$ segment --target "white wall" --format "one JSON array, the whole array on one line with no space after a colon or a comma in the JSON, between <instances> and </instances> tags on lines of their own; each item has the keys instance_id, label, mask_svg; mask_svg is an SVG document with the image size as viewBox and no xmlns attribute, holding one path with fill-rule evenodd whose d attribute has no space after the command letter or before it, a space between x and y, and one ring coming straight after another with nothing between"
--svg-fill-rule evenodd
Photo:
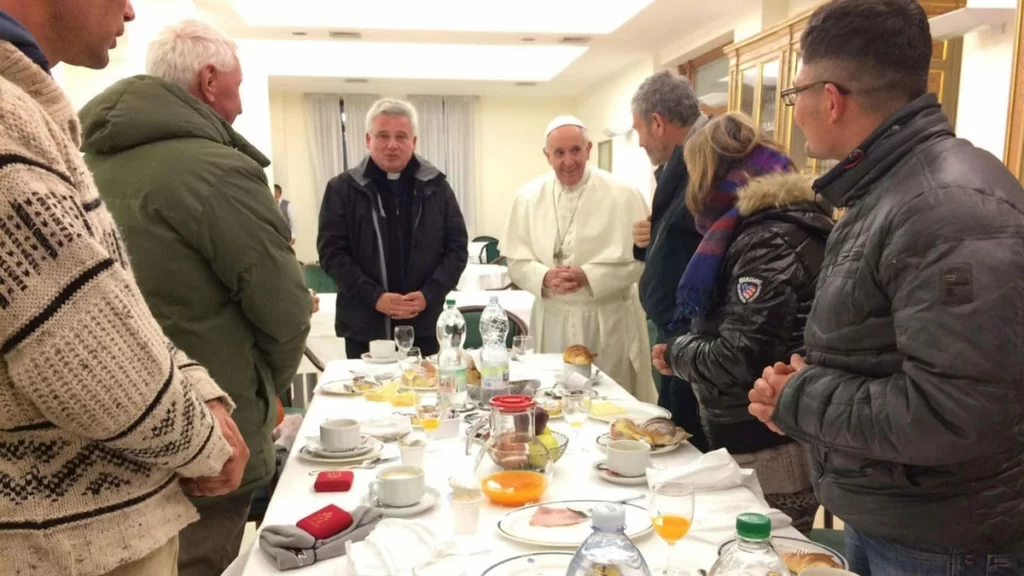
<instances>
[{"instance_id":1,"label":"white wall","mask_svg":"<svg viewBox=\"0 0 1024 576\"><path fill-rule=\"evenodd\" d=\"M788 17L794 17L819 6L825 2L825 0L790 0L788 12Z\"/></svg>"},{"instance_id":2,"label":"white wall","mask_svg":"<svg viewBox=\"0 0 1024 576\"><path fill-rule=\"evenodd\" d=\"M655 56L651 54L629 66L610 79L599 84L578 100L578 111L580 119L587 125L594 145L591 161L595 167L598 161L598 143L609 138L603 133L606 129L621 135L612 138L612 172L621 179L637 187L649 200L653 191L653 168L645 152L638 144L636 133L631 131L632 121L631 101L636 90L645 79L656 71Z\"/></svg>"},{"instance_id":3,"label":"white wall","mask_svg":"<svg viewBox=\"0 0 1024 576\"><path fill-rule=\"evenodd\" d=\"M964 36L960 86L958 101L956 129L957 134L1002 159L1004 154L1010 88L1012 79L1014 28L1010 25L1000 27L979 29Z\"/></svg>"},{"instance_id":4,"label":"white wall","mask_svg":"<svg viewBox=\"0 0 1024 576\"><path fill-rule=\"evenodd\" d=\"M545 127L555 117L562 114L577 114L575 101L570 99L545 99L482 97L477 105L477 194L475 199L475 235L487 235L502 239L508 215L515 192L525 184L551 170L542 152ZM592 160L596 163L596 147Z\"/></svg>"},{"instance_id":5,"label":"white wall","mask_svg":"<svg viewBox=\"0 0 1024 576\"><path fill-rule=\"evenodd\" d=\"M292 224L296 240L295 251L300 261L307 262L317 261L316 239L318 222L318 208L316 204L316 186L314 182L307 130L304 98L302 94L271 92L269 98L269 121L273 152L274 182L281 185L284 191L284 197L292 203L293 220Z\"/></svg>"}]
</instances>

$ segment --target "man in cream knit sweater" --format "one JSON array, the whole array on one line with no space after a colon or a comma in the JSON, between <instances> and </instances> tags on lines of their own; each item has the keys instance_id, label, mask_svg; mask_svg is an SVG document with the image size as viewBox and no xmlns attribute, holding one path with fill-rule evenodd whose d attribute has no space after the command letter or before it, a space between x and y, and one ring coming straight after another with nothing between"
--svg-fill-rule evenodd
<instances>
[{"instance_id":1,"label":"man in cream knit sweater","mask_svg":"<svg viewBox=\"0 0 1024 576\"><path fill-rule=\"evenodd\" d=\"M58 62L101 69L109 62L107 53L134 15L129 0L0 0L0 413L0 576L171 576L176 574L177 533L198 517L179 485L187 477L192 495L220 495L237 488L249 453L227 411L234 406L203 369L169 344L147 308L133 278L121 241L79 154L79 124L74 110L47 70Z\"/></svg>"}]
</instances>

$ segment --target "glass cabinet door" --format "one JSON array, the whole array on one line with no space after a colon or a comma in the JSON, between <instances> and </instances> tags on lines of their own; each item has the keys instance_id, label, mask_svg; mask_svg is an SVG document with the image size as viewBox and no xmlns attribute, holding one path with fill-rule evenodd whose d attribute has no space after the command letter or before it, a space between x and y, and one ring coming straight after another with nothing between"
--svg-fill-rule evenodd
<instances>
[{"instance_id":1,"label":"glass cabinet door","mask_svg":"<svg viewBox=\"0 0 1024 576\"><path fill-rule=\"evenodd\" d=\"M762 133L765 138L775 140L777 133L778 97L781 67L779 60L773 60L761 65L761 80L759 96L757 121Z\"/></svg>"},{"instance_id":2,"label":"glass cabinet door","mask_svg":"<svg viewBox=\"0 0 1024 576\"><path fill-rule=\"evenodd\" d=\"M740 72L740 80L739 87L740 91L739 98L739 110L749 116L754 117L755 100L757 88L759 71L757 67L750 67Z\"/></svg>"}]
</instances>

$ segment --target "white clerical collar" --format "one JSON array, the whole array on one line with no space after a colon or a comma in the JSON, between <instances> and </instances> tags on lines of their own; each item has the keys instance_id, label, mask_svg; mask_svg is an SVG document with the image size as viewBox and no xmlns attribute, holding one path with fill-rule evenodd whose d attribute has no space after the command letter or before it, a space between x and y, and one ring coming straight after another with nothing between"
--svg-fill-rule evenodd
<instances>
[{"instance_id":1,"label":"white clerical collar","mask_svg":"<svg viewBox=\"0 0 1024 576\"><path fill-rule=\"evenodd\" d=\"M591 170L589 165L585 167L583 175L577 183L571 186L567 186L559 180L556 174L556 180L563 191L570 193L579 192L585 188L591 175Z\"/></svg>"},{"instance_id":2,"label":"white clerical collar","mask_svg":"<svg viewBox=\"0 0 1024 576\"><path fill-rule=\"evenodd\" d=\"M386 176L388 180L396 180L400 179L401 175L400 171L399 173L386 173Z\"/></svg>"}]
</instances>

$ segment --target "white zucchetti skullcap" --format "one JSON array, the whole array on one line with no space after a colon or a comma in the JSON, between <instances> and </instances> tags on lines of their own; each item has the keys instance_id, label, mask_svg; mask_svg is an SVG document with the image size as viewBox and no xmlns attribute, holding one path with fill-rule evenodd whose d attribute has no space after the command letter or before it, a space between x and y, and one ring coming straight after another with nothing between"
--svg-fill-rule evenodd
<instances>
[{"instance_id":1,"label":"white zucchetti skullcap","mask_svg":"<svg viewBox=\"0 0 1024 576\"><path fill-rule=\"evenodd\" d=\"M566 126L575 126L586 130L587 128L585 124L579 119L570 115L560 115L552 120L548 125L545 133L545 137L551 134L556 129Z\"/></svg>"}]
</instances>

